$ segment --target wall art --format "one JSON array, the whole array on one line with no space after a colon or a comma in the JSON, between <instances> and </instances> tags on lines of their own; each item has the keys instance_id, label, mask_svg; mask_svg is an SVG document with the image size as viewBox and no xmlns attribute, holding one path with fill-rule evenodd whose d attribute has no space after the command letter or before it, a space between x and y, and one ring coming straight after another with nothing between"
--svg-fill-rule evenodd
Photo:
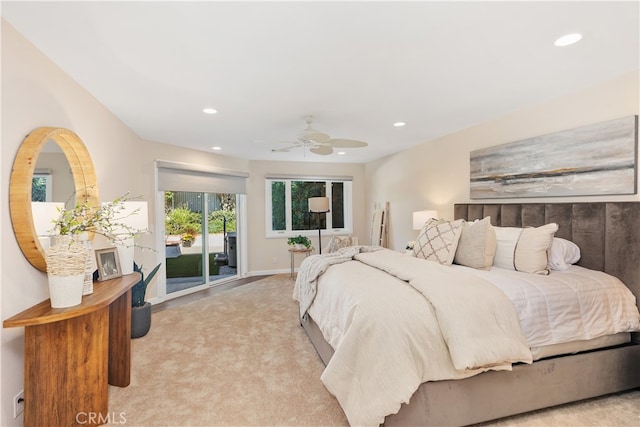
<instances>
[{"instance_id":1,"label":"wall art","mask_svg":"<svg viewBox=\"0 0 640 427\"><path fill-rule=\"evenodd\" d=\"M637 194L638 115L622 118L473 151L470 154L470 198L475 199L565 196L609 195Z\"/></svg>"}]
</instances>

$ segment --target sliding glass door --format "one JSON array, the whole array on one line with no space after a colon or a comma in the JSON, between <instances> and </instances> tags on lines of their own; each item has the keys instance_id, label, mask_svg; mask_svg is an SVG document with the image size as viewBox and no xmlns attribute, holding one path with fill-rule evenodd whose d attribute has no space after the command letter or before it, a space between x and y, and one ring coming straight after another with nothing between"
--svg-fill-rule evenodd
<instances>
[{"instance_id":1,"label":"sliding glass door","mask_svg":"<svg viewBox=\"0 0 640 427\"><path fill-rule=\"evenodd\" d=\"M158 233L157 244L160 251L164 251L166 277L159 278L159 298L172 298L226 282L244 274L246 267L242 262L246 257L240 247L244 237L242 227L246 227L246 183L249 173L224 169L202 164L193 164L160 160L156 160L156 220L163 233Z\"/></svg>"},{"instance_id":2,"label":"sliding glass door","mask_svg":"<svg viewBox=\"0 0 640 427\"><path fill-rule=\"evenodd\" d=\"M238 245L236 223L236 213L237 195L228 193L210 193L183 191L164 191L164 206L166 281L166 293L169 294L204 285L211 285L220 280L237 277Z\"/></svg>"}]
</instances>

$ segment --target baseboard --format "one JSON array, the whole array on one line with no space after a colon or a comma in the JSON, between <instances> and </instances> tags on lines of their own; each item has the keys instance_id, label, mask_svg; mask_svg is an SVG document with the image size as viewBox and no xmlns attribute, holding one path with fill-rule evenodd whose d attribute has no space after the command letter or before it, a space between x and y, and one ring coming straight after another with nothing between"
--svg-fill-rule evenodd
<instances>
[{"instance_id":1,"label":"baseboard","mask_svg":"<svg viewBox=\"0 0 640 427\"><path fill-rule=\"evenodd\" d=\"M249 276L258 276L267 275L286 274L290 274L291 270L289 268L285 269L263 270L247 272L246 275Z\"/></svg>"}]
</instances>

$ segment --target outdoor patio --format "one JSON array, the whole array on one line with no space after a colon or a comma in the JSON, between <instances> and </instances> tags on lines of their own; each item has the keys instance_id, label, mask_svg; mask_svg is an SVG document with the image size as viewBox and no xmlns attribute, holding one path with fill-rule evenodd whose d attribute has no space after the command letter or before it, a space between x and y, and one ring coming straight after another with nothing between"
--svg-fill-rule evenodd
<instances>
[{"instance_id":1,"label":"outdoor patio","mask_svg":"<svg viewBox=\"0 0 640 427\"><path fill-rule=\"evenodd\" d=\"M196 235L191 246L184 246L179 235L167 236L166 243L167 273L167 294L203 284L202 271L202 258L197 255L202 255L202 235ZM209 281L215 281L238 274L235 265L231 266L215 261L220 257L228 263L230 256L235 260L235 252L232 256L228 250L225 257L225 240L223 232L209 235L208 246L210 266Z\"/></svg>"}]
</instances>

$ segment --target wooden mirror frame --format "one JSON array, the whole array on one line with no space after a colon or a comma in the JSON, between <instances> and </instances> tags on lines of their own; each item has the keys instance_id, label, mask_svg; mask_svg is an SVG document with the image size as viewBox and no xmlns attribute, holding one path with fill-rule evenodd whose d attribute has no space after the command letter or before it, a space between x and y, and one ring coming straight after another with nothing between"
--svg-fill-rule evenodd
<instances>
[{"instance_id":1,"label":"wooden mirror frame","mask_svg":"<svg viewBox=\"0 0 640 427\"><path fill-rule=\"evenodd\" d=\"M10 178L9 197L10 213L13 230L21 250L29 262L40 271L46 272L46 265L43 248L40 244L35 228L32 215L32 180L39 155L44 145L50 140L55 141L65 155L71 170L75 186L76 203L86 201L92 206L98 206L99 200L96 174L92 160L86 147L79 137L73 132L64 128L42 127L34 130L25 138L17 152Z\"/></svg>"}]
</instances>

